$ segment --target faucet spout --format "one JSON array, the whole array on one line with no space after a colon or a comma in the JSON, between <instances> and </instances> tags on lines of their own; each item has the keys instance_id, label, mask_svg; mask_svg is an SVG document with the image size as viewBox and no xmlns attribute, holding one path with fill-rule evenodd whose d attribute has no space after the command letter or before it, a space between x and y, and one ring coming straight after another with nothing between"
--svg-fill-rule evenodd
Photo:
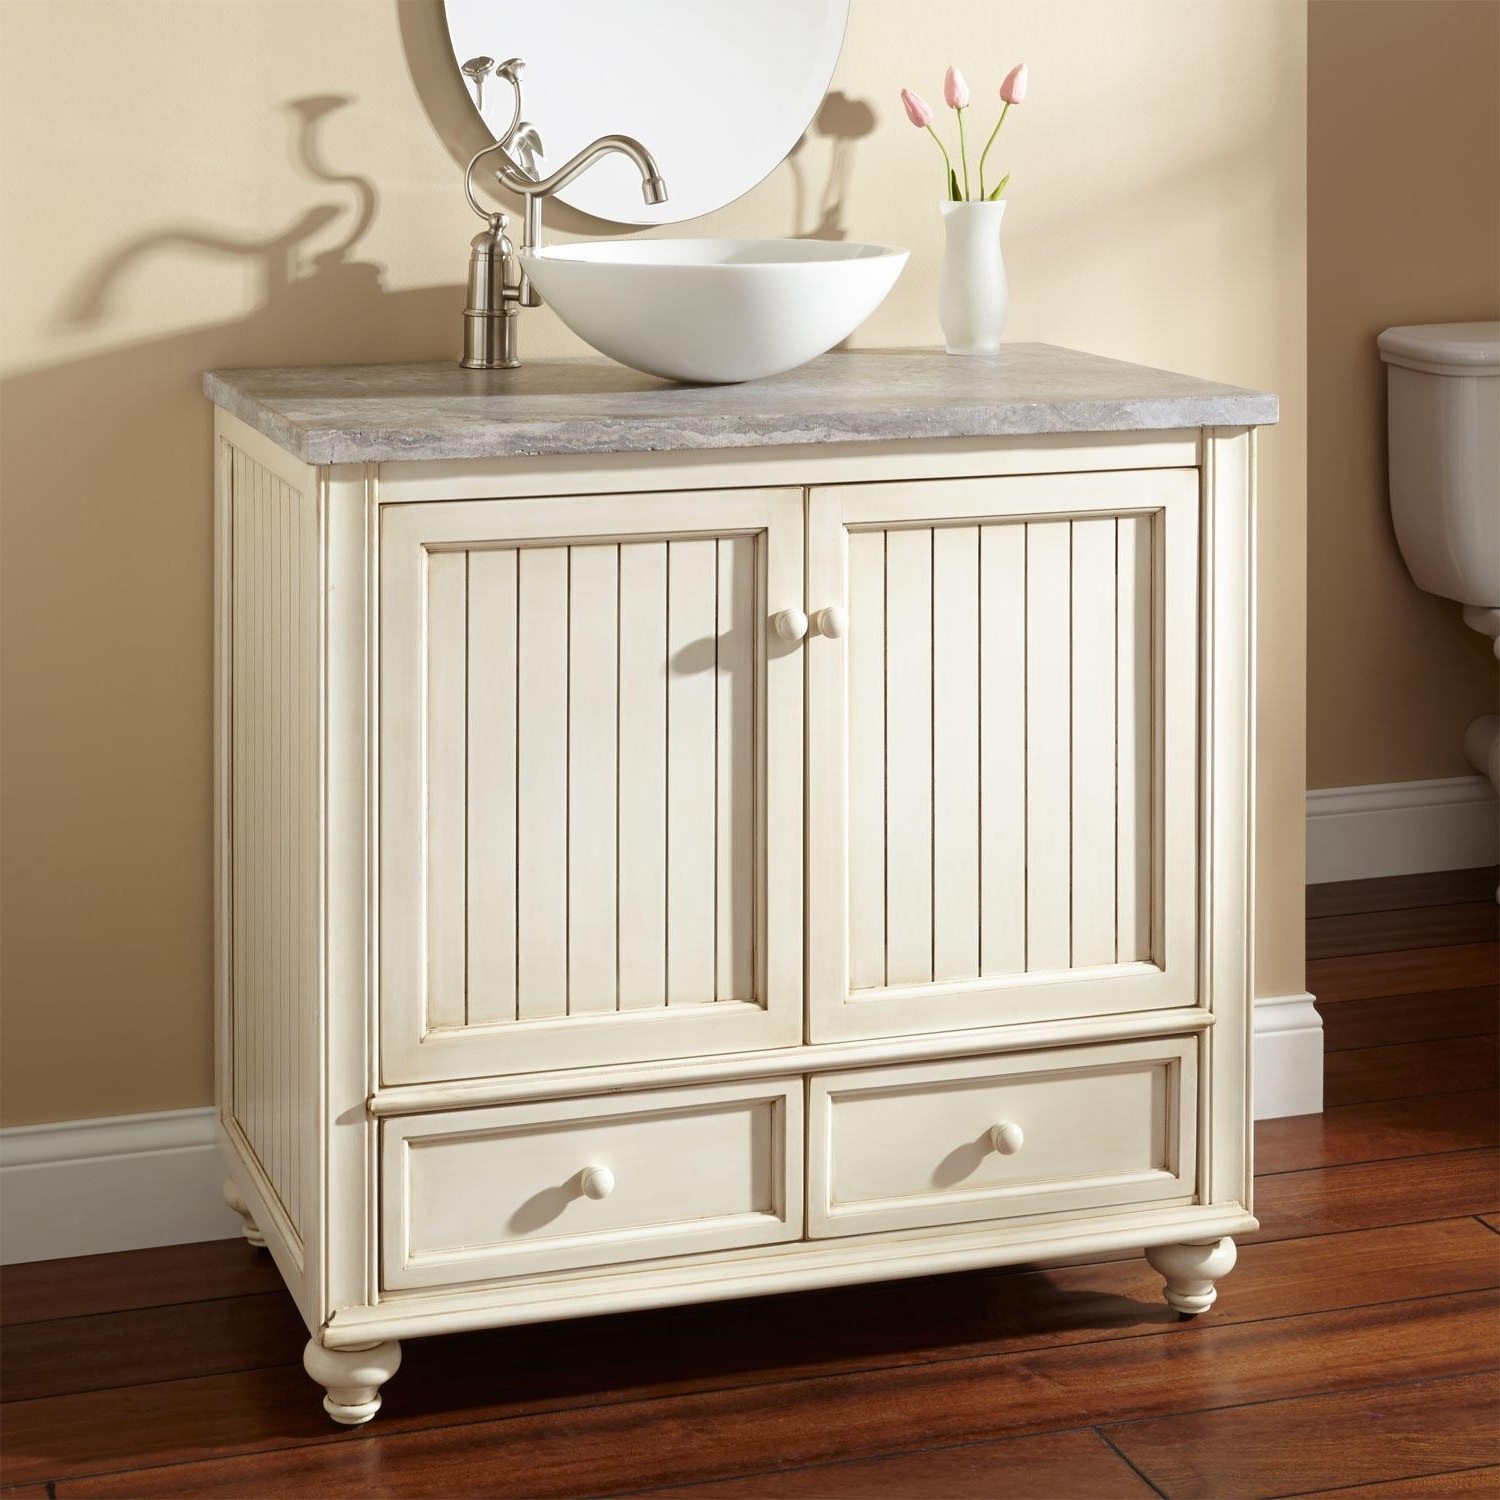
<instances>
[{"instance_id":1,"label":"faucet spout","mask_svg":"<svg viewBox=\"0 0 1500 1500\"><path fill-rule=\"evenodd\" d=\"M496 172L501 183L512 191L528 197L545 198L554 195L599 160L610 154L622 154L631 160L641 174L643 196L648 205L667 201L667 189L652 154L638 141L627 135L608 135L599 138L585 147L567 162L545 177L534 179L527 176L503 154Z\"/></svg>"}]
</instances>

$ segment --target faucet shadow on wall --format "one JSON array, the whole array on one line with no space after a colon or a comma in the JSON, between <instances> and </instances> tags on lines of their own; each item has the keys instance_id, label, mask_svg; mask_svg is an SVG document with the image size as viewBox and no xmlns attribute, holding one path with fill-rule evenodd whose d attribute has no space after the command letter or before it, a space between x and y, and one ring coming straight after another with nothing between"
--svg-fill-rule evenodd
<instances>
[{"instance_id":1,"label":"faucet shadow on wall","mask_svg":"<svg viewBox=\"0 0 1500 1500\"><path fill-rule=\"evenodd\" d=\"M116 291L136 265L161 253L209 254L251 261L259 265L258 301L265 307L282 310L290 300L336 307L362 283L363 291L381 295L383 266L348 258L375 220L379 199L374 183L364 176L333 172L323 160L319 132L322 121L354 102L349 96L323 95L291 100L285 107L294 120L293 157L312 180L341 188L350 196L344 204L334 202L311 205L280 232L260 237L189 225L164 227L117 246L87 274L64 303L60 322L72 326L97 324L108 315ZM342 219L348 219L337 242L312 254L311 247L323 230ZM335 276L340 284L336 289L326 280Z\"/></svg>"},{"instance_id":2,"label":"faucet shadow on wall","mask_svg":"<svg viewBox=\"0 0 1500 1500\"><path fill-rule=\"evenodd\" d=\"M874 109L867 100L854 98L838 90L827 94L811 126L794 146L787 159L794 185L793 237L840 241L849 237L844 218L845 203L853 171L856 141L872 134L878 120ZM826 171L822 187L814 192L807 158L810 141L827 140L828 148Z\"/></svg>"}]
</instances>

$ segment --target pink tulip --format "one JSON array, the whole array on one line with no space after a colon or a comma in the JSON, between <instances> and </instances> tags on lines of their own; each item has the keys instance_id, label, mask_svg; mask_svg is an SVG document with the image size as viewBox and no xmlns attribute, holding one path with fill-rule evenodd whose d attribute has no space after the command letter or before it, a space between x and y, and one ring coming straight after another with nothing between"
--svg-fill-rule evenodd
<instances>
[{"instance_id":1,"label":"pink tulip","mask_svg":"<svg viewBox=\"0 0 1500 1500\"><path fill-rule=\"evenodd\" d=\"M956 181L947 150L932 126L934 116L931 108L922 97L903 87L901 91L901 100L908 118L914 126L926 129L942 153L946 168L945 187L951 199L957 197L953 185Z\"/></svg>"},{"instance_id":2,"label":"pink tulip","mask_svg":"<svg viewBox=\"0 0 1500 1500\"><path fill-rule=\"evenodd\" d=\"M908 118L913 125L919 128L926 128L930 125L934 117L931 107L918 95L904 87L901 91L901 99Z\"/></svg>"},{"instance_id":3,"label":"pink tulip","mask_svg":"<svg viewBox=\"0 0 1500 1500\"><path fill-rule=\"evenodd\" d=\"M987 193L985 186L985 168L986 160L1004 123L1010 107L1022 103L1026 95L1028 84L1028 69L1025 63L1015 66L1006 76L999 90L999 96L1004 103L999 118L980 156L979 171L980 198L993 202L1002 192L1009 180L1008 173L992 193Z\"/></svg>"},{"instance_id":4,"label":"pink tulip","mask_svg":"<svg viewBox=\"0 0 1500 1500\"><path fill-rule=\"evenodd\" d=\"M944 83L944 98L947 105L956 110L966 108L970 101L970 90L962 74L951 65L947 70Z\"/></svg>"}]
</instances>

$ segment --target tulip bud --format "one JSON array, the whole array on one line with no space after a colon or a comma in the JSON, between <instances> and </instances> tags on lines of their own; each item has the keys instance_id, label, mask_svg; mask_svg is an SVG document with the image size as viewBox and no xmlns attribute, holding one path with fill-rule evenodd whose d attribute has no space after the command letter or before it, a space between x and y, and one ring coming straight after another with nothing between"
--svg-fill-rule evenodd
<instances>
[{"instance_id":1,"label":"tulip bud","mask_svg":"<svg viewBox=\"0 0 1500 1500\"><path fill-rule=\"evenodd\" d=\"M962 74L951 65L947 70L944 83L944 98L948 106L956 110L967 107L970 101L970 90Z\"/></svg>"},{"instance_id":2,"label":"tulip bud","mask_svg":"<svg viewBox=\"0 0 1500 1500\"><path fill-rule=\"evenodd\" d=\"M921 97L908 89L901 89L901 99L908 118L915 127L922 128L929 126L934 118L932 109Z\"/></svg>"},{"instance_id":3,"label":"tulip bud","mask_svg":"<svg viewBox=\"0 0 1500 1500\"><path fill-rule=\"evenodd\" d=\"M1023 63L1013 68L1006 76L999 90L999 96L1006 105L1023 103L1028 85L1028 67Z\"/></svg>"}]
</instances>

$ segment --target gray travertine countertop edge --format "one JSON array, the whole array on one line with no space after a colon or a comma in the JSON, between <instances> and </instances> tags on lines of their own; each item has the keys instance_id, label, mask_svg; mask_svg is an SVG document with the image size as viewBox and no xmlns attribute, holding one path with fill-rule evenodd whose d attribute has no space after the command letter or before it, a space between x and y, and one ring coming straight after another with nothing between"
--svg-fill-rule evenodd
<instances>
[{"instance_id":1,"label":"gray travertine countertop edge","mask_svg":"<svg viewBox=\"0 0 1500 1500\"><path fill-rule=\"evenodd\" d=\"M655 380L601 358L541 360L511 372L470 372L445 364L209 371L202 382L208 398L304 462L320 464L688 451L871 441L952 439L1266 425L1278 420L1277 399L1272 395L1040 344L1014 344L991 358L948 357L935 350L850 351L831 354L780 377L736 386L683 386Z\"/></svg>"}]
</instances>

